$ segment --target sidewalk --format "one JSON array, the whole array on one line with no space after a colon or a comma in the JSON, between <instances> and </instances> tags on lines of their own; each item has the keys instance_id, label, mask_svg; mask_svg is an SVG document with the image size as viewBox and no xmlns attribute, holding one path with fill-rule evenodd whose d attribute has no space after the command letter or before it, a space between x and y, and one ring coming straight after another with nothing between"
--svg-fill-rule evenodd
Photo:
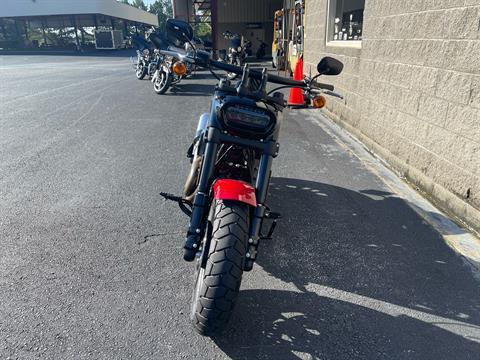
<instances>
[{"instance_id":1,"label":"sidewalk","mask_svg":"<svg viewBox=\"0 0 480 360\"><path fill-rule=\"evenodd\" d=\"M270 189L269 206L283 215L272 241L262 243L255 271L247 276L242 286L241 299L232 322L236 326L215 342L227 355L234 358L294 359L293 352L298 358L343 359L476 359L480 350L480 280L473 266L449 247L441 235L419 212L448 225L448 235L455 239L469 236L453 224L387 169L344 131L314 109L292 110L285 116L280 143L280 154L273 164L273 176ZM256 320L252 324L252 317L243 314L254 314Z\"/></svg>"},{"instance_id":2,"label":"sidewalk","mask_svg":"<svg viewBox=\"0 0 480 360\"><path fill-rule=\"evenodd\" d=\"M330 115L327 110L318 119L318 123L324 131L328 132L341 146L355 153L358 158L367 168L373 172L394 192L441 234L445 242L455 251L462 256L471 265L480 272L480 239L473 233L457 224L440 210L433 205L419 193L410 186L393 171L389 168L388 164L380 158L370 152L361 142L332 120L328 118ZM310 117L311 113L303 112L306 117Z\"/></svg>"}]
</instances>

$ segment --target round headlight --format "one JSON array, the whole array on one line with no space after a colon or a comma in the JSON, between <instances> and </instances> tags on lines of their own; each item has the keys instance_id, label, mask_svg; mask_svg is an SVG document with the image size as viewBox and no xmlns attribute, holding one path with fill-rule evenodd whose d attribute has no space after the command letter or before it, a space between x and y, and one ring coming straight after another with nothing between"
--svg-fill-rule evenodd
<instances>
[{"instance_id":1,"label":"round headlight","mask_svg":"<svg viewBox=\"0 0 480 360\"><path fill-rule=\"evenodd\" d=\"M242 47L240 46L238 46L237 51L240 52L242 51Z\"/></svg>"}]
</instances>

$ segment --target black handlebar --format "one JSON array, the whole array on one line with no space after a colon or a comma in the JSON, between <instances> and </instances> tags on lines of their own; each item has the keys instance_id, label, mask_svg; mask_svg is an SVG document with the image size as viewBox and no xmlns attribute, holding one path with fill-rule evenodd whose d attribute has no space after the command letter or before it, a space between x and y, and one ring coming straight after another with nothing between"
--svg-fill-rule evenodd
<instances>
[{"instance_id":1,"label":"black handlebar","mask_svg":"<svg viewBox=\"0 0 480 360\"><path fill-rule=\"evenodd\" d=\"M307 84L303 81L295 80L286 78L272 74L268 74L268 82L274 83L287 86L302 88L307 88ZM225 71L235 73L241 75L243 72L243 68L238 66L226 63L213 60L210 60L209 64L214 67ZM314 87L328 90L333 91L335 86L329 84L319 83L314 81L310 84ZM258 70L250 69L249 74L250 77L258 80L262 80L262 72Z\"/></svg>"},{"instance_id":2,"label":"black handlebar","mask_svg":"<svg viewBox=\"0 0 480 360\"><path fill-rule=\"evenodd\" d=\"M290 87L305 88L311 87L333 91L335 86L329 84L321 83L314 81L308 83L304 81L295 80L286 78L272 74L268 74L268 82ZM208 58L207 54L197 53L195 58L190 58L191 61L202 67L207 67L211 66L225 71L234 73L239 75L243 75L243 68L238 66L214 60ZM249 69L249 77L259 80L263 79L262 71L259 70ZM168 51L160 50L160 53L163 53L167 55L171 55L175 53Z\"/></svg>"},{"instance_id":3,"label":"black handlebar","mask_svg":"<svg viewBox=\"0 0 480 360\"><path fill-rule=\"evenodd\" d=\"M313 85L313 87L319 88L331 91L334 91L334 86L329 84L321 83L315 82L317 81L312 81L311 85Z\"/></svg>"},{"instance_id":4,"label":"black handlebar","mask_svg":"<svg viewBox=\"0 0 480 360\"><path fill-rule=\"evenodd\" d=\"M268 81L274 83L291 86L304 88L307 85L302 81L289 79L271 74L268 74ZM241 75L243 72L243 68L238 66L219 61L211 60L210 65L216 68ZM258 80L262 80L262 71L250 69L249 74L250 77Z\"/></svg>"}]
</instances>

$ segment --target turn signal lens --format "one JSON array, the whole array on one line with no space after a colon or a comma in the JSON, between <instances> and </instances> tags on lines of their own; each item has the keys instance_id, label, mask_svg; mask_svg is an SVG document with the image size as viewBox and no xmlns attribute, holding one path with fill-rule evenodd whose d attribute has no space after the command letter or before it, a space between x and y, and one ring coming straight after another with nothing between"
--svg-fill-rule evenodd
<instances>
[{"instance_id":1,"label":"turn signal lens","mask_svg":"<svg viewBox=\"0 0 480 360\"><path fill-rule=\"evenodd\" d=\"M183 62L179 61L178 61L173 64L172 70L176 75L181 76L185 74L186 74L187 69L185 64Z\"/></svg>"},{"instance_id":2,"label":"turn signal lens","mask_svg":"<svg viewBox=\"0 0 480 360\"><path fill-rule=\"evenodd\" d=\"M326 98L323 96L320 95L313 98L312 103L313 107L318 108L323 108L326 104Z\"/></svg>"}]
</instances>

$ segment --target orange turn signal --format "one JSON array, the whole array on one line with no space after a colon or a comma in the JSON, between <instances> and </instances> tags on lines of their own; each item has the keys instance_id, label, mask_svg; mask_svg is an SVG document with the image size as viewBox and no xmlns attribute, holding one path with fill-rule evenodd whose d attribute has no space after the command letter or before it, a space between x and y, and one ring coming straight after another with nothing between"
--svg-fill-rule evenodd
<instances>
[{"instance_id":1,"label":"orange turn signal","mask_svg":"<svg viewBox=\"0 0 480 360\"><path fill-rule=\"evenodd\" d=\"M183 62L179 61L178 61L173 64L172 70L176 75L181 76L185 74L186 74L187 68L186 70L186 66Z\"/></svg>"},{"instance_id":2,"label":"orange turn signal","mask_svg":"<svg viewBox=\"0 0 480 360\"><path fill-rule=\"evenodd\" d=\"M317 96L312 99L312 103L313 107L318 108L323 108L326 104L326 99L324 96L318 95L320 96Z\"/></svg>"}]
</instances>

